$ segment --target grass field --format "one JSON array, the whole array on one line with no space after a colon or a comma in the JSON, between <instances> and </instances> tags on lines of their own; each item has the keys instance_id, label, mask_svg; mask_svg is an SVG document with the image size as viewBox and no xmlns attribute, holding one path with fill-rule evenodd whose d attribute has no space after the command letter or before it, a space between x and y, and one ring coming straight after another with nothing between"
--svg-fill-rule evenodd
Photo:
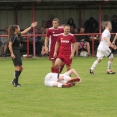
<instances>
[{"instance_id":1,"label":"grass field","mask_svg":"<svg viewBox=\"0 0 117 117\"><path fill-rule=\"evenodd\" d=\"M82 83L70 88L53 88L45 87L44 84L44 77L50 70L51 63L48 60L48 58L39 58L27 60L28 59L23 59L24 70L20 77L20 82L23 86L20 88L14 88L10 83L13 78L13 74L14 70L12 62L10 58L0 59L0 117L117 117L117 74L113 75L108 75L106 74L107 64L107 58L104 58L102 62L98 66L95 71L95 75L90 75L89 73L89 69L92 64L96 58L88 57L89 58L78 57L74 58L72 68L75 68L78 72L80 76L82 79ZM117 70L117 59L116 56L113 64L113 68L116 72Z\"/></svg>"}]
</instances>

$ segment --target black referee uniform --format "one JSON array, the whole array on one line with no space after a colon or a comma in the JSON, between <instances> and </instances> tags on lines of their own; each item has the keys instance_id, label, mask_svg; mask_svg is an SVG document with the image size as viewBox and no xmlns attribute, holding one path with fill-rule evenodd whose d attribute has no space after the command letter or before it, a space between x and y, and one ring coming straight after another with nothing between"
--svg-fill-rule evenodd
<instances>
[{"instance_id":1,"label":"black referee uniform","mask_svg":"<svg viewBox=\"0 0 117 117\"><path fill-rule=\"evenodd\" d=\"M21 33L17 34L12 35L11 40L10 38L10 42L14 43L12 45L13 52L15 56L14 60L12 57L12 59L15 67L16 66L21 66L22 64L22 62L20 52L20 45Z\"/></svg>"}]
</instances>

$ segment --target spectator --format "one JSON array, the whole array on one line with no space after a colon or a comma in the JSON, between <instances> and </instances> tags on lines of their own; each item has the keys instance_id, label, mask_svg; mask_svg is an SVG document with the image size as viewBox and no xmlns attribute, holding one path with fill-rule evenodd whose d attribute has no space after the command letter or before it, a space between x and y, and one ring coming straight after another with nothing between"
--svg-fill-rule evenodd
<instances>
[{"instance_id":1,"label":"spectator","mask_svg":"<svg viewBox=\"0 0 117 117\"><path fill-rule=\"evenodd\" d=\"M74 30L74 34L78 34L78 29L76 27ZM79 43L79 40L78 35L75 35L77 43L78 41Z\"/></svg>"},{"instance_id":2,"label":"spectator","mask_svg":"<svg viewBox=\"0 0 117 117\"><path fill-rule=\"evenodd\" d=\"M117 32L117 16L115 15L113 15L113 19L111 23L112 23L112 32L115 33Z\"/></svg>"},{"instance_id":3,"label":"spectator","mask_svg":"<svg viewBox=\"0 0 117 117\"><path fill-rule=\"evenodd\" d=\"M74 22L73 18L69 18L68 22L66 23L69 24L71 26L73 26L73 28L76 28L76 26Z\"/></svg>"},{"instance_id":4,"label":"spectator","mask_svg":"<svg viewBox=\"0 0 117 117\"><path fill-rule=\"evenodd\" d=\"M42 44L41 54L43 58L44 55L46 55L45 47L44 44L45 40L45 36L42 36L40 40L41 40ZM45 31L42 26L40 34L41 33L42 34L46 34L46 33L48 29L47 27Z\"/></svg>"},{"instance_id":5,"label":"spectator","mask_svg":"<svg viewBox=\"0 0 117 117\"><path fill-rule=\"evenodd\" d=\"M42 47L44 46L45 36L39 36L38 41L38 56L41 56ZM46 30L43 26L42 28L41 26L39 34L46 34Z\"/></svg>"},{"instance_id":6,"label":"spectator","mask_svg":"<svg viewBox=\"0 0 117 117\"><path fill-rule=\"evenodd\" d=\"M55 15L51 14L50 20L47 21L47 27L52 27L52 22L54 18L54 16Z\"/></svg>"},{"instance_id":7,"label":"spectator","mask_svg":"<svg viewBox=\"0 0 117 117\"><path fill-rule=\"evenodd\" d=\"M42 27L46 28L47 27L47 23L44 19L42 22L41 28Z\"/></svg>"},{"instance_id":8,"label":"spectator","mask_svg":"<svg viewBox=\"0 0 117 117\"><path fill-rule=\"evenodd\" d=\"M96 30L98 29L98 22L92 17L90 17L85 23L85 32L89 33L93 33L97 31Z\"/></svg>"},{"instance_id":9,"label":"spectator","mask_svg":"<svg viewBox=\"0 0 117 117\"><path fill-rule=\"evenodd\" d=\"M105 27L104 26L105 21L109 21L108 18L108 16L106 15L104 15L104 20L102 20L102 29L103 31ZM110 20L110 22L111 22L111 21Z\"/></svg>"},{"instance_id":10,"label":"spectator","mask_svg":"<svg viewBox=\"0 0 117 117\"><path fill-rule=\"evenodd\" d=\"M70 33L74 34L72 33L74 33L74 28L72 24L70 27Z\"/></svg>"},{"instance_id":11,"label":"spectator","mask_svg":"<svg viewBox=\"0 0 117 117\"><path fill-rule=\"evenodd\" d=\"M8 41L7 37L1 37L0 41L1 39L1 55L4 57L8 55L6 55L7 53L6 54L8 46ZM8 34L8 27L5 27L5 31L1 34L6 35Z\"/></svg>"},{"instance_id":12,"label":"spectator","mask_svg":"<svg viewBox=\"0 0 117 117\"><path fill-rule=\"evenodd\" d=\"M39 38L41 37L37 36L35 37L36 47L36 55L39 56L40 54L40 47ZM35 34L39 34L39 29L35 28Z\"/></svg>"},{"instance_id":13,"label":"spectator","mask_svg":"<svg viewBox=\"0 0 117 117\"><path fill-rule=\"evenodd\" d=\"M88 53L89 56L90 54L90 46L89 42L87 42L88 37L86 36L81 35L83 36L78 36L77 39L77 43L76 56L78 56L79 50L81 51L85 51L85 49ZM82 27L80 29L80 34L84 34L85 29L86 28ZM76 34L76 30L75 28L75 32Z\"/></svg>"}]
</instances>

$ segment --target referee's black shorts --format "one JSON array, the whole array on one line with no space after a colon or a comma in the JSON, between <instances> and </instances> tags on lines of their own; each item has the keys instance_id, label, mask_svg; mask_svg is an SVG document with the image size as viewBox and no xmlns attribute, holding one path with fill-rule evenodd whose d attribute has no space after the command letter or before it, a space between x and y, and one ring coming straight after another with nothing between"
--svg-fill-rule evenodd
<instances>
[{"instance_id":1,"label":"referee's black shorts","mask_svg":"<svg viewBox=\"0 0 117 117\"><path fill-rule=\"evenodd\" d=\"M16 58L12 59L14 66L21 66L22 64L21 55L20 54L20 50L13 50L13 52Z\"/></svg>"}]
</instances>

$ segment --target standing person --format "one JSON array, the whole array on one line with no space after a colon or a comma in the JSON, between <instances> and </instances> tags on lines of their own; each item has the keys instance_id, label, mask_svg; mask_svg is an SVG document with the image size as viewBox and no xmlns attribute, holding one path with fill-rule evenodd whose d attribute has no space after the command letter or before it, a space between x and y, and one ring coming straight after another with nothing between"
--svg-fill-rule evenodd
<instances>
[{"instance_id":1,"label":"standing person","mask_svg":"<svg viewBox=\"0 0 117 117\"><path fill-rule=\"evenodd\" d=\"M8 41L7 37L1 37L1 41L2 51L2 57L8 56L7 55L7 51L8 45ZM5 32L2 34L7 35L8 35L8 27L5 27Z\"/></svg>"},{"instance_id":2,"label":"standing person","mask_svg":"<svg viewBox=\"0 0 117 117\"><path fill-rule=\"evenodd\" d=\"M71 87L75 85L75 82L77 82L81 83L81 80L78 74L75 69L73 69L69 70L70 71L63 73L65 74L59 74L59 75L56 73L48 73L45 77L45 81L44 82L45 86L51 87L55 87L64 88ZM72 78L70 77L72 73L73 74L74 74L76 78Z\"/></svg>"},{"instance_id":3,"label":"standing person","mask_svg":"<svg viewBox=\"0 0 117 117\"><path fill-rule=\"evenodd\" d=\"M115 74L115 72L111 69L113 60L114 58L112 53L111 52L110 48L108 47L113 47L112 43L110 41L110 35L111 37L110 33L111 29L111 25L109 21L105 22L105 30L103 31L101 41L98 47L97 54L97 60L95 61L90 69L90 74L94 74L94 70L95 68L98 64L99 63L100 63L104 56L109 58L107 70L108 75L109 74Z\"/></svg>"},{"instance_id":4,"label":"standing person","mask_svg":"<svg viewBox=\"0 0 117 117\"><path fill-rule=\"evenodd\" d=\"M64 64L62 63L66 64L67 70L68 71L70 70L71 62L72 64L72 59L73 59L76 48L76 39L73 34L70 33L70 24L69 26L68 24L64 26L64 33L63 33L59 35L55 46L54 57L57 57L57 58L55 62L55 66L54 64L55 69L59 68L61 64ZM59 50L58 56L57 56L58 48ZM73 48L72 50L72 46L73 44Z\"/></svg>"},{"instance_id":5,"label":"standing person","mask_svg":"<svg viewBox=\"0 0 117 117\"><path fill-rule=\"evenodd\" d=\"M18 87L22 86L18 83L18 79L23 69L22 62L20 54L20 41L21 41L20 37L21 35L27 33L30 29L31 31L31 28L36 26L37 24L37 22L35 22L31 24L31 26L24 30L25 31L20 32L20 27L17 25L11 25L8 30L9 47L9 48L11 55L13 63L15 67L14 79L12 81L12 85L13 83L14 87Z\"/></svg>"},{"instance_id":6,"label":"standing person","mask_svg":"<svg viewBox=\"0 0 117 117\"><path fill-rule=\"evenodd\" d=\"M63 33L63 28L61 27L59 27L59 19L55 18L54 20L53 18L52 24L53 22L53 27L49 28L46 35L45 42L45 50L47 54L49 52L49 56L49 60L53 62L52 63L51 72L57 72L58 74L59 70L60 69L56 69L55 71L54 66L55 60L57 58L54 58L53 54L54 56L54 51L57 38L60 33ZM49 51L48 50L48 40L49 42ZM63 66L62 66L60 71L62 71Z\"/></svg>"}]
</instances>

